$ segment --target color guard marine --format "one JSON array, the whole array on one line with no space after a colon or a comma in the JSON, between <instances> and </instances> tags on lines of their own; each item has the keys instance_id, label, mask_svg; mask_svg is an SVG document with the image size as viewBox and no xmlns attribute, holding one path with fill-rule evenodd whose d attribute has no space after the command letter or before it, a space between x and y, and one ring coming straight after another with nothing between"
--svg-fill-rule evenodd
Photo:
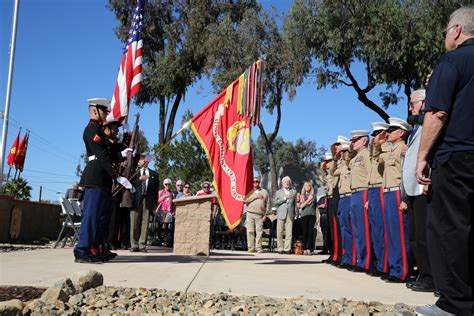
<instances>
[{"instance_id":1,"label":"color guard marine","mask_svg":"<svg viewBox=\"0 0 474 316\"><path fill-rule=\"evenodd\" d=\"M83 133L83 139L86 149L88 161L81 178L80 185L85 188L85 194L83 204L83 211L78 239L78 242L74 249L75 262L86 263L98 263L110 259L110 255L103 253L101 256L100 249L102 235L100 231L100 221L106 210L108 202L110 202L113 178L126 187L132 187L129 181L122 177L117 177L112 167L112 162L113 158L110 154L108 140L103 130L102 126L106 119L108 111L107 105L111 102L106 99L88 99L90 120ZM123 157L132 149L127 148L120 153Z\"/></svg>"}]
</instances>

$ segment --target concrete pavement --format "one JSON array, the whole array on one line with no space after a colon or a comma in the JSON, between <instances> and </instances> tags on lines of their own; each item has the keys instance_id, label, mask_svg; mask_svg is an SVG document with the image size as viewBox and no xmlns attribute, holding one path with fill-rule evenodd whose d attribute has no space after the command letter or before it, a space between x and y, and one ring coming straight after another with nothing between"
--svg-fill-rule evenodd
<instances>
[{"instance_id":1,"label":"concrete pavement","mask_svg":"<svg viewBox=\"0 0 474 316\"><path fill-rule=\"evenodd\" d=\"M430 293L418 293L407 289L404 284L388 284L377 278L371 277L363 273L354 273L321 263L323 256L306 256L280 255L272 253L258 254L250 254L238 251L214 251L209 258L193 256L174 256L170 249L153 248L147 253L132 253L124 250L118 251L119 256L111 262L97 265L73 263L72 249L46 249L0 253L0 285L29 285L47 287L76 271L93 269L104 274L104 283L108 286L159 288L170 290L206 292L210 293L225 292L236 295L260 295L274 297L290 297L301 296L314 299L338 299L342 297L353 300L376 301L388 304L401 303L412 305L420 305L433 304L437 299Z\"/></svg>"}]
</instances>

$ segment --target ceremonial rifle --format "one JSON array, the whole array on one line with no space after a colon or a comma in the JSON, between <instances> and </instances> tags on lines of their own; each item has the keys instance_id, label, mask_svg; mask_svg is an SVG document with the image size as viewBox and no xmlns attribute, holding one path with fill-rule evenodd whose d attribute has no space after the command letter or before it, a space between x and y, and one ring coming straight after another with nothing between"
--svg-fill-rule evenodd
<instances>
[{"instance_id":1,"label":"ceremonial rifle","mask_svg":"<svg viewBox=\"0 0 474 316\"><path fill-rule=\"evenodd\" d=\"M136 152L138 145L139 126L139 122L140 114L137 112L134 127L128 147L134 150L129 152L128 151L127 155L125 168L123 176L131 182L135 174L130 178L134 166L135 162L133 158L133 152ZM122 199L120 205L121 207L130 208L133 206L132 199L132 194L130 190L126 190L123 192ZM121 188L121 187L113 191L118 191L113 195L115 196Z\"/></svg>"}]
</instances>

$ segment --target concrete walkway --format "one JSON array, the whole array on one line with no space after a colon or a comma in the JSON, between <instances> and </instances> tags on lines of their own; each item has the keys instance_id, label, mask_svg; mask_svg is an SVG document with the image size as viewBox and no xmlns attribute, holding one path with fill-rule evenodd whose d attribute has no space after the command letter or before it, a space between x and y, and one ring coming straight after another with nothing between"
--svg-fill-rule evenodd
<instances>
[{"instance_id":1,"label":"concrete walkway","mask_svg":"<svg viewBox=\"0 0 474 316\"><path fill-rule=\"evenodd\" d=\"M146 253L131 253L127 251L118 251L119 256L109 263L96 265L73 263L72 249L46 249L0 253L0 285L29 285L46 287L76 271L93 269L103 273L105 285L110 286L161 288L172 290L205 292L209 293L224 292L236 295L260 295L274 297L289 297L302 296L315 299L338 299L342 297L353 300L376 301L389 304L404 303L411 305L420 305L433 304L437 299L430 293L419 293L406 289L405 284L388 284L377 278L371 277L363 273L354 273L321 263L323 256L306 256L280 255L271 253L257 254L235 251L214 251L210 257L175 256L169 249L155 248Z\"/></svg>"}]
</instances>

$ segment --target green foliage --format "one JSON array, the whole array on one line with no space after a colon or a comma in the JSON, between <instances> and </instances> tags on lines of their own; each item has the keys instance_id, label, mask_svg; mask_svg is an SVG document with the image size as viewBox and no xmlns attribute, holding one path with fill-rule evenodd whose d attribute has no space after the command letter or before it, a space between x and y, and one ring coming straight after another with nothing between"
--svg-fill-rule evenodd
<instances>
[{"instance_id":1,"label":"green foliage","mask_svg":"<svg viewBox=\"0 0 474 316\"><path fill-rule=\"evenodd\" d=\"M188 130L183 131L179 137L157 154L155 168L160 175L160 179L170 178L174 182L180 179L190 183L192 192L195 192L201 189L200 185L202 181L206 180L211 181L213 178L206 155L199 142L190 128L186 129ZM183 116L182 120L183 124L193 117L192 111L187 110ZM155 145L155 151L159 150L160 145Z\"/></svg>"},{"instance_id":2,"label":"green foliage","mask_svg":"<svg viewBox=\"0 0 474 316\"><path fill-rule=\"evenodd\" d=\"M238 1L234 2L199 0L190 1L184 0L157 0L148 1L144 10L143 51L143 76L142 87L135 100L136 104L143 106L148 103L159 103L159 131L158 140L161 145L171 138L176 114L181 101L184 97L188 88L205 74L214 68L213 60L208 58L213 44L209 39L216 37L212 34L220 29L222 23L240 23L246 14L247 10L252 10L257 6L255 1ZM122 0L109 0L109 7L115 14L120 24L116 31L117 36L125 43L130 26L131 15L136 1ZM225 38L219 38L223 43L232 44Z\"/></svg>"},{"instance_id":3,"label":"green foliage","mask_svg":"<svg viewBox=\"0 0 474 316\"><path fill-rule=\"evenodd\" d=\"M353 87L356 91L361 102L386 119L386 114L382 109L399 102L397 95L401 90L408 97L412 89L416 89L422 86L427 75L432 69L436 61L444 51L441 33L451 12L464 1L420 0L399 1L395 0L372 1L356 0L296 0L292 6L284 26L285 38L290 42L295 66L292 73L292 86L298 86L308 76L315 76L318 89L329 87L335 88L343 85ZM376 85L383 85L388 90L380 95L382 105L376 105L367 95ZM353 66L362 63L366 73L363 78L356 78L353 72Z\"/></svg>"},{"instance_id":4,"label":"green foliage","mask_svg":"<svg viewBox=\"0 0 474 316\"><path fill-rule=\"evenodd\" d=\"M286 167L291 166L303 169L310 168L316 169L326 150L323 146L318 147L316 142L312 140L301 139L297 139L295 143L289 141L285 141L282 137L276 137L272 145L272 148L275 156L276 164L276 170ZM260 136L257 140L257 142L252 144L253 148L254 168L260 174L264 174L270 171L268 156L265 149L265 140Z\"/></svg>"},{"instance_id":5,"label":"green foliage","mask_svg":"<svg viewBox=\"0 0 474 316\"><path fill-rule=\"evenodd\" d=\"M30 200L32 187L28 185L28 182L23 178L19 177L16 179L7 181L2 188L2 194L12 196L16 199L25 200Z\"/></svg>"}]
</instances>

